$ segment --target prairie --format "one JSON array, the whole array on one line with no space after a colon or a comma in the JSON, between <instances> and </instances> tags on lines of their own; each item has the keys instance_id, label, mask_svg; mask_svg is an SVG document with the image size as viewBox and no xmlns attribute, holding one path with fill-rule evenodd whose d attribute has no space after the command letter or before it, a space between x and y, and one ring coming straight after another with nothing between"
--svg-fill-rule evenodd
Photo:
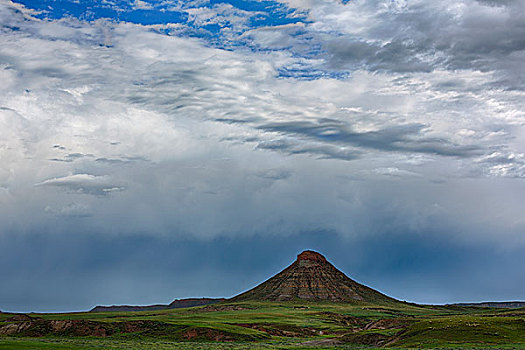
<instances>
[{"instance_id":1,"label":"prairie","mask_svg":"<svg viewBox=\"0 0 525 350\"><path fill-rule=\"evenodd\" d=\"M418 348L525 348L525 309L501 309L482 307L417 305L408 303L377 304L355 303L318 303L298 301L294 302L226 302L200 307L164 310L131 312L89 312L54 314L29 314L30 318L18 317L13 318L13 314L0 314L0 349L246 349Z\"/></svg>"}]
</instances>

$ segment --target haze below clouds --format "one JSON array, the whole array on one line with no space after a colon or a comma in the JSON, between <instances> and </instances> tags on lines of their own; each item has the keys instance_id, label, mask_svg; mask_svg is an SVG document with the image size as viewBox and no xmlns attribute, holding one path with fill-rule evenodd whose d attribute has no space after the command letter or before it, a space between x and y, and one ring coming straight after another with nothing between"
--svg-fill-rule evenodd
<instances>
[{"instance_id":1,"label":"haze below clouds","mask_svg":"<svg viewBox=\"0 0 525 350\"><path fill-rule=\"evenodd\" d=\"M105 8L90 7L90 13L81 10L50 9L36 2L0 0L0 236L2 255L0 270L10 288L0 290L1 310L67 310L87 308L92 304L168 302L175 297L232 295L255 284L291 262L300 249L318 249L349 275L400 299L421 302L521 299L525 282L515 269L523 264L525 192L524 112L525 84L525 1L352 1L345 4L326 0L267 2L265 6L252 2L116 2ZM70 285L84 286L67 298L62 291ZM85 286L102 284L109 286L96 292ZM119 18L106 18L112 11L121 13ZM212 277L212 285L200 283Z\"/></svg>"}]
</instances>

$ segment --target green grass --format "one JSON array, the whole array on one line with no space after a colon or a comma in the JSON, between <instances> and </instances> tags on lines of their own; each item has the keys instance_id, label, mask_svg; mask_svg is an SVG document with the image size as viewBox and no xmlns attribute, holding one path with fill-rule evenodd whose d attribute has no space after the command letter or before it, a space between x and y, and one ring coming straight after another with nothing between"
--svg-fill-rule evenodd
<instances>
[{"instance_id":1,"label":"green grass","mask_svg":"<svg viewBox=\"0 0 525 350\"><path fill-rule=\"evenodd\" d=\"M423 320L409 326L403 335L403 339L397 342L396 345L410 347L417 346L434 347L444 345L470 345L474 344L487 345L500 345L511 344L525 346L525 318L521 317L494 317L466 315L460 315Z\"/></svg>"},{"instance_id":2,"label":"green grass","mask_svg":"<svg viewBox=\"0 0 525 350\"><path fill-rule=\"evenodd\" d=\"M337 348L372 348L376 345L398 348L525 348L525 309L501 309L466 307L418 306L412 304L372 305L360 305L329 303L315 303L242 302L230 304L216 304L218 311L207 311L206 307L151 311L50 314L31 314L32 317L40 317L46 320L81 320L102 322L115 331L108 337L74 337L67 334L50 334L40 338L29 338L23 334L16 336L0 336L0 349L206 349L331 349L335 346L318 344L314 346L302 345L307 341L338 340ZM142 332L124 332L117 322L153 320L156 328ZM225 335L234 342L213 342L208 333ZM194 329L197 335L189 341L185 334ZM10 315L0 314L1 326Z\"/></svg>"}]
</instances>

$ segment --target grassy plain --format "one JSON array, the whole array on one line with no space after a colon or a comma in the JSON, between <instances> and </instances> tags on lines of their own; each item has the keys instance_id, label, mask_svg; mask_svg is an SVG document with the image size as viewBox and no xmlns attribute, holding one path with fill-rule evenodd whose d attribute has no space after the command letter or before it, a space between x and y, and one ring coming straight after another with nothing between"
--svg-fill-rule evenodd
<instances>
[{"instance_id":1,"label":"grassy plain","mask_svg":"<svg viewBox=\"0 0 525 350\"><path fill-rule=\"evenodd\" d=\"M312 303L243 302L239 303L225 303L193 308L151 311L49 314L30 314L33 319L24 331L0 336L0 349L215 349L292 349L399 348L525 348L525 309L503 309L468 307L422 306L405 303L395 303L387 305ZM24 321L5 321L13 315L0 314L0 325L19 324ZM80 335L66 322L74 320L83 328L85 333ZM101 337L100 328L105 332Z\"/></svg>"}]
</instances>

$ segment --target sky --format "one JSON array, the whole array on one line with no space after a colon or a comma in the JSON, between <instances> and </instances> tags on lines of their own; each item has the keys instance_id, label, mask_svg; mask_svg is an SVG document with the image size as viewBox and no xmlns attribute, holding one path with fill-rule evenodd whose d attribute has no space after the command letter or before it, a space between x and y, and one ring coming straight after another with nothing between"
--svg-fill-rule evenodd
<instances>
[{"instance_id":1,"label":"sky","mask_svg":"<svg viewBox=\"0 0 525 350\"><path fill-rule=\"evenodd\" d=\"M96 305L168 303L183 297L230 297L248 289L283 269L304 249L318 250L351 278L401 300L424 303L524 300L525 228L525 0L349 0L198 0L190 1L168 0L0 0L0 301L0 311L60 311L87 310Z\"/></svg>"}]
</instances>

